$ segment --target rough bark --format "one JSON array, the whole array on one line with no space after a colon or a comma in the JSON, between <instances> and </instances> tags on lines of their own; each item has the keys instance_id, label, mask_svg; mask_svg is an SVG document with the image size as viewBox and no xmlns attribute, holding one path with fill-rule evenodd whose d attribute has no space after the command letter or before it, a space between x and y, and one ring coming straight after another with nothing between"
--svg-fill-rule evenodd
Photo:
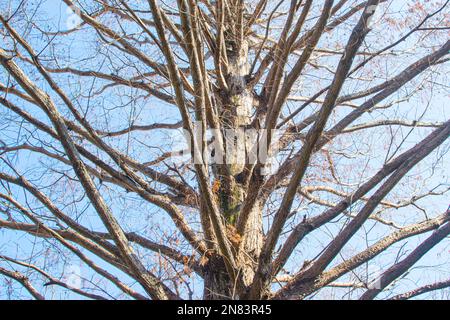
<instances>
[{"instance_id":1,"label":"rough bark","mask_svg":"<svg viewBox=\"0 0 450 320\"><path fill-rule=\"evenodd\" d=\"M238 216L246 195L246 187L242 178L244 174L244 169L250 157L248 155L252 149L254 140L247 140L245 136L245 130L249 128L252 120L252 110L255 96L247 87L247 83L250 66L248 56L248 41L236 42L228 35L232 39L226 41L227 47L228 71L226 78L228 88L226 92L218 92L218 99L221 105L220 120L223 126L225 139L224 143L226 156L225 163L226 169L220 167L216 169L216 180L220 182L218 189L220 208L227 226L227 235L236 252L239 271L239 276L242 280L244 287L238 288L235 283L231 283L227 273L218 271L224 266L217 261L211 261L206 268L205 275L205 289L204 293L205 299L222 299L226 297L234 297L244 290L253 280L254 272L262 245L263 238L262 233L262 208L256 205L250 214L247 229L242 235L237 233L236 226Z\"/></svg>"}]
</instances>

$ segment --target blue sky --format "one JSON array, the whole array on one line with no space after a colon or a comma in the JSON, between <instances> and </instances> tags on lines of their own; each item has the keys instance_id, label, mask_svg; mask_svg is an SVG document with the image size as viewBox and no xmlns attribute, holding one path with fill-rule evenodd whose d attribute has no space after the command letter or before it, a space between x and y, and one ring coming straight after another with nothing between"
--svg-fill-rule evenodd
<instances>
[{"instance_id":1,"label":"blue sky","mask_svg":"<svg viewBox=\"0 0 450 320\"><path fill-rule=\"evenodd\" d=\"M176 122L179 117L176 108L152 98L143 97L132 103L125 97L118 98L119 94L134 94L128 89L117 88L114 94L90 101L89 116L103 129L123 129L123 120L140 123L151 123L158 120L169 123ZM47 185L46 192L50 192L58 205L73 216L85 221L89 227L98 230L104 229L82 194L80 186L42 175L48 168L60 170L64 167L35 154L25 152L12 159L15 165L41 185ZM157 238L159 234L166 232L165 241L169 241L174 229L168 216L151 205L145 204L137 197L103 185L99 186L114 213L124 224L125 230L139 231L151 238ZM367 149L367 145L395 136L398 144L405 139L401 145L400 152L407 149L429 133L430 129L420 129L410 134L407 127L394 132L381 131L377 129L370 130L363 136L343 136L341 143L342 151L362 154L358 159L339 158L340 165L350 171L340 173L348 183L355 183L356 178L351 167L358 168L370 160L371 167L364 173L368 177L386 160L386 152ZM395 112L376 110L358 121L405 117L412 120L433 121L444 121L449 118L448 103L448 77L444 75L431 75L416 80L415 84L425 80L425 89L434 80L445 84L436 87L432 94L428 92L398 103ZM62 274L79 266L86 286L94 286L88 282L93 275L77 258L61 259L61 252L53 253L46 250L47 241L0 229L0 251L6 254L35 257L42 266L54 264L58 274ZM419 193L440 184L439 190L450 186L447 170L450 166L448 157L444 156L450 146L448 142L414 169L408 179L391 193L400 194L407 190ZM449 242L444 241L427 254L410 273L407 281L402 281L396 292L413 288L418 285L449 278L450 263L448 258ZM163 130L129 136L124 139L110 141L121 149L140 154L144 160L151 160L163 151L146 147L141 144L146 142L159 144L166 150L174 150L168 142L171 133ZM71 57L78 67L83 67L84 62L77 57L96 55L95 33L81 31L68 37L58 45L61 53ZM311 259L322 249L327 240L339 231L343 224L330 224L328 229L315 232L297 248L297 253L285 269L296 270L303 259ZM60 1L48 0L42 3L34 17L39 26L48 30L64 29L71 14ZM379 81L383 82L383 73L395 74L416 59L418 54L422 55L430 51L418 49L410 54L391 57L388 63L375 61L372 66L380 74ZM366 45L372 51L401 36L395 33L395 27L376 25L374 32L378 36L368 37ZM365 232L373 226L369 221L364 227L344 249L339 261L366 247ZM72 93L83 92L91 86L98 85L86 80L81 81L65 76L55 76L60 82L62 87ZM424 199L419 202L420 206L428 208L433 215L444 212L450 204L446 195ZM414 222L421 210L415 210L413 216L408 208L389 211L389 218L403 224ZM398 250L391 250L391 254L383 255L374 260L371 273L377 273L377 268L384 269L395 261ZM46 39L39 36L39 31L28 29L27 37L39 52L42 48L44 56L52 46L46 46ZM317 89L317 73L308 69L301 92L293 92L304 95ZM7 123L0 122L0 136L3 141L14 142L18 137L17 126L9 127ZM390 5L383 6L391 18L403 19L404 4L394 0ZM72 294L67 295L53 286L42 288L43 281L37 281L37 287L44 290L49 298L75 298ZM404 254L430 234L426 234L395 245ZM384 227L377 227L370 232L371 243L390 230ZM373 39L379 41L380 28L389 28L386 43L369 42ZM337 35L323 37L319 46L343 40ZM317 214L319 208L312 206L304 209L299 201L300 212L307 214ZM15 195L23 204L31 199L22 192L15 188ZM45 119L43 113L33 106L25 107L40 119ZM91 256L93 260L116 274L122 273ZM399 46L396 50L411 49L413 38ZM99 64L110 59L120 62L121 56L105 57L96 60ZM190 280L196 288L196 294L201 294L201 285L196 278ZM118 292L103 280L104 288L114 296ZM317 297L328 297L332 294L340 294L339 290L333 293L327 290L320 293ZM353 92L354 88L350 82L343 90L343 94ZM77 206L65 206L71 196L78 202ZM350 108L341 108L333 115L336 119ZM324 83L332 77L324 72L320 84ZM19 297L27 297L26 291L14 285L19 291ZM80 99L80 108L85 111L87 99ZM30 205L43 213L38 203L30 201ZM399 97L405 96L411 88L405 88L399 93ZM362 291L357 291L345 296L356 298ZM0 290L0 298L8 297L9 292ZM194 220L196 215L187 211L187 218ZM131 67L118 72L138 72ZM132 151L127 149L128 144L138 144ZM51 91L42 81L38 80L45 90ZM304 214L299 214L293 221L301 220ZM5 75L2 69L0 78L3 83ZM429 177L431 168L435 170L433 177ZM342 30L347 30L354 25L348 24ZM33 8L35 1L30 1L29 9ZM106 106L107 112L95 106ZM111 71L105 62L104 69ZM437 265L433 270L426 266ZM13 21L20 27L21 21ZM420 180L426 181L426 186L421 184ZM444 70L448 70L448 66L441 66ZM320 161L319 156L312 161ZM46 138L51 146L52 141Z\"/></svg>"}]
</instances>

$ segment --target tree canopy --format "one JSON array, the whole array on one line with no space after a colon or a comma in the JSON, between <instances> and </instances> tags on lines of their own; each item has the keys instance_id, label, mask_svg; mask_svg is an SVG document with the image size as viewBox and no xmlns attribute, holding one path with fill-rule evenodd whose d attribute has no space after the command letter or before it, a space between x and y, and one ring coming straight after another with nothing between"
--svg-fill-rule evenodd
<instances>
[{"instance_id":1,"label":"tree canopy","mask_svg":"<svg viewBox=\"0 0 450 320\"><path fill-rule=\"evenodd\" d=\"M408 299L417 296L440 299L448 298L450 261L448 251L450 229L448 157L450 126L448 111L449 1L317 0L179 0L175 1L73 0L10 0L0 3L0 245L0 298L181 299Z\"/></svg>"}]
</instances>

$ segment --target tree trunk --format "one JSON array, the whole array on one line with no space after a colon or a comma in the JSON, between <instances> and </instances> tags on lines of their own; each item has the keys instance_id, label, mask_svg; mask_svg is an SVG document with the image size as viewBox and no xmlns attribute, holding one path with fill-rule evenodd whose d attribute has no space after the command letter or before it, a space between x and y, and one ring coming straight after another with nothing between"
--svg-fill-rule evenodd
<instances>
[{"instance_id":1,"label":"tree trunk","mask_svg":"<svg viewBox=\"0 0 450 320\"><path fill-rule=\"evenodd\" d=\"M220 92L217 97L221 104L220 119L225 129L224 135L225 139L224 145L226 170L218 168L216 172L216 180L220 181L218 195L220 206L227 228L227 235L236 250L242 241L240 254L236 258L240 268L239 272L245 286L249 286L252 282L262 244L262 206L256 205L250 215L246 232L242 235L237 234L235 227L239 213L246 195L246 191L241 178L247 161L247 153L252 147L245 139L244 131L250 126L254 98L253 93L246 88L249 69L248 56L248 45L246 41L238 43L234 41L227 41L228 73L226 77L228 88L228 92ZM235 288L235 284L231 283L225 269L225 265L221 259L210 259L206 267L204 282L205 286L204 299L223 299L227 298L234 299L239 298L239 288ZM229 175L223 174L228 171Z\"/></svg>"},{"instance_id":2,"label":"tree trunk","mask_svg":"<svg viewBox=\"0 0 450 320\"><path fill-rule=\"evenodd\" d=\"M215 255L208 260L207 264L204 269L204 283L203 300L226 300L234 298L233 286L227 272L223 259L219 256Z\"/></svg>"}]
</instances>

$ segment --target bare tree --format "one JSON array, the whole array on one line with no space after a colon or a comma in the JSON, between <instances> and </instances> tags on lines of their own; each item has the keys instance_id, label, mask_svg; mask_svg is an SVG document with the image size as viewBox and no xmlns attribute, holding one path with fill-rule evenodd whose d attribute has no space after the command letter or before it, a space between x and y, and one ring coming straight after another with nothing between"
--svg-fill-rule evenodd
<instances>
[{"instance_id":1,"label":"bare tree","mask_svg":"<svg viewBox=\"0 0 450 320\"><path fill-rule=\"evenodd\" d=\"M448 236L450 232L448 201L448 141L450 126L448 115L449 1L309 0L273 1L214 0L142 1L105 0L21 1L1 1L0 148L0 271L5 297L120 299L238 299L381 298L404 299L439 290L442 299L449 284ZM79 270L73 282L68 268L75 265Z\"/></svg>"}]
</instances>

